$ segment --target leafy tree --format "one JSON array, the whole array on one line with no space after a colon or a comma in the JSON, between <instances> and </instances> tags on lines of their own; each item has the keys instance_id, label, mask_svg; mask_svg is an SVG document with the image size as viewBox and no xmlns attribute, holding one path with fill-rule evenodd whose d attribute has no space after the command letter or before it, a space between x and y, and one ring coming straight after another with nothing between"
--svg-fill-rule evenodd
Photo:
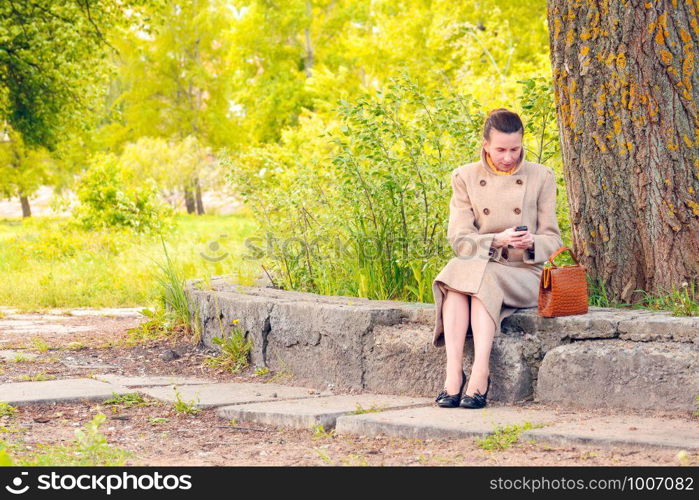
<instances>
[{"instance_id":1,"label":"leafy tree","mask_svg":"<svg viewBox=\"0 0 699 500\"><path fill-rule=\"evenodd\" d=\"M59 144L78 132L90 129L96 117L92 107L102 93L102 84L108 72L108 66L102 63L110 45L105 34L120 23L130 23L127 13L135 13L148 0L70 0L56 3L49 0L14 0L0 3L0 120L8 138L13 135L6 132L11 128L21 136L21 142L12 146L15 151L44 148L52 153ZM36 166L26 162L16 161L13 165L15 175L0 177L1 192L22 196L23 214L29 215L28 196L37 185ZM5 185L12 178L15 185ZM24 169L30 169L25 174L18 171Z\"/></svg>"},{"instance_id":2,"label":"leafy tree","mask_svg":"<svg viewBox=\"0 0 699 500\"><path fill-rule=\"evenodd\" d=\"M233 67L227 60L230 42L229 32L233 19L230 3L220 0L185 0L167 3L166 8L153 15L147 34L132 26L121 29L115 43L120 49L120 56L114 60L116 72L108 104L112 119L98 133L100 143L109 148L122 150L128 142L134 142L143 137L159 138L172 143L178 143L191 135L204 147L216 148L225 145L231 146L239 142L237 118L230 100ZM185 170L176 171L178 164L168 167L174 172L173 179L180 181L185 197L188 212L204 213L201 197L201 162L190 162Z\"/></svg>"}]
</instances>

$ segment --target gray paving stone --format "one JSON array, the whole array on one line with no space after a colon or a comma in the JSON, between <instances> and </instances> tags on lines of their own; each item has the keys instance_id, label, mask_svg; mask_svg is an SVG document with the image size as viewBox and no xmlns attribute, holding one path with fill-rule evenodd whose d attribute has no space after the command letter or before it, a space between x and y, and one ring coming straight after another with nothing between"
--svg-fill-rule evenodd
<instances>
[{"instance_id":1,"label":"gray paving stone","mask_svg":"<svg viewBox=\"0 0 699 500\"><path fill-rule=\"evenodd\" d=\"M548 442L563 443L592 443L602 445L632 445L646 447L656 447L699 450L699 426L695 421L675 419L645 417L622 415L588 418L572 421L564 421L542 429L534 429L522 432L521 439L527 439L544 440Z\"/></svg>"},{"instance_id":2,"label":"gray paving stone","mask_svg":"<svg viewBox=\"0 0 699 500\"><path fill-rule=\"evenodd\" d=\"M109 374L100 374L95 376L95 378L102 381L130 388L137 387L151 387L173 385L191 385L210 384L215 382L213 380L200 378L176 376L128 376Z\"/></svg>"},{"instance_id":3,"label":"gray paving stone","mask_svg":"<svg viewBox=\"0 0 699 500\"><path fill-rule=\"evenodd\" d=\"M72 325L66 323L66 317L56 316L39 316L28 314L19 314L11 317L0 319L0 331L7 334L21 334L29 336L40 335L44 333L63 335L71 335L76 333L87 332L94 330L94 326L84 325Z\"/></svg>"},{"instance_id":4,"label":"gray paving stone","mask_svg":"<svg viewBox=\"0 0 699 500\"><path fill-rule=\"evenodd\" d=\"M317 390L300 387L294 387L276 384L252 383L219 383L217 384L183 385L176 386L182 400L186 402L193 402L200 408L204 408L236 404L250 403L283 399L308 398L318 394ZM153 398L168 402L176 402L175 385L139 388L138 391ZM326 392L321 394L331 395Z\"/></svg>"},{"instance_id":5,"label":"gray paving stone","mask_svg":"<svg viewBox=\"0 0 699 500\"><path fill-rule=\"evenodd\" d=\"M24 351L12 350L0 350L0 360L13 361L19 356L20 356L29 360L33 360L37 358L36 354Z\"/></svg>"},{"instance_id":6,"label":"gray paving stone","mask_svg":"<svg viewBox=\"0 0 699 500\"><path fill-rule=\"evenodd\" d=\"M432 406L357 415L345 415L337 418L336 429L337 434L384 435L424 439L483 437L493 432L498 426L521 425L528 421L535 425L534 429L522 431L520 441L532 440L555 444L572 443L607 446L656 447L691 450L699 449L699 426L690 419L643 417L630 415L592 416L583 412L564 415L557 415L544 409L529 409L499 406L475 410L457 408L447 409Z\"/></svg>"},{"instance_id":7,"label":"gray paving stone","mask_svg":"<svg viewBox=\"0 0 699 500\"><path fill-rule=\"evenodd\" d=\"M125 388L88 378L76 378L57 380L0 384L0 401L15 405L42 404L70 402L85 400L94 401L101 401L111 398L114 392L121 394L128 392Z\"/></svg>"},{"instance_id":8,"label":"gray paving stone","mask_svg":"<svg viewBox=\"0 0 699 500\"><path fill-rule=\"evenodd\" d=\"M299 428L309 428L320 424L326 429L334 428L337 417L359 410L382 410L429 404L433 401L427 398L417 398L397 396L387 397L385 395L367 394L360 395L340 395L288 401L278 401L227 406L218 409L217 414L224 419L236 418L242 420L271 425Z\"/></svg>"},{"instance_id":9,"label":"gray paving stone","mask_svg":"<svg viewBox=\"0 0 699 500\"><path fill-rule=\"evenodd\" d=\"M451 438L483 436L494 431L497 426L523 424L527 421L534 423L550 424L556 421L549 412L513 407L488 407L481 409L443 408L434 405L426 407L414 408L356 415L347 415L338 417L336 425L337 434L388 435L410 438Z\"/></svg>"}]
</instances>

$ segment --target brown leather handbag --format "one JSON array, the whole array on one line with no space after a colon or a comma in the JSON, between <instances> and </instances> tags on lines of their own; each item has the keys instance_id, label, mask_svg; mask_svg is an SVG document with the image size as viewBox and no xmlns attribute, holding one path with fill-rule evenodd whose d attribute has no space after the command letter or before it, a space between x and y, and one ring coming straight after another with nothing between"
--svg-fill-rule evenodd
<instances>
[{"instance_id":1,"label":"brown leather handbag","mask_svg":"<svg viewBox=\"0 0 699 500\"><path fill-rule=\"evenodd\" d=\"M551 255L545 264L551 264L543 269L540 282L538 302L538 312L540 316L549 317L583 314L588 313L588 292L586 274L586 268L580 265L570 248L562 246ZM564 251L569 251L576 265L558 267L554 264L553 260Z\"/></svg>"}]
</instances>

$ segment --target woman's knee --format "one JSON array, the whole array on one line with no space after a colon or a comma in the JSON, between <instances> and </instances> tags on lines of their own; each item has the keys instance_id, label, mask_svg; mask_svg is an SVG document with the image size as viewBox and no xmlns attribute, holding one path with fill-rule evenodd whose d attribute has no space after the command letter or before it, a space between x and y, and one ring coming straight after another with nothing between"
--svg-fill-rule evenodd
<instances>
[{"instance_id":1,"label":"woman's knee","mask_svg":"<svg viewBox=\"0 0 699 500\"><path fill-rule=\"evenodd\" d=\"M457 301L465 302L466 306L470 303L469 299L472 297L469 294L447 289L445 299L450 297L450 300Z\"/></svg>"}]
</instances>

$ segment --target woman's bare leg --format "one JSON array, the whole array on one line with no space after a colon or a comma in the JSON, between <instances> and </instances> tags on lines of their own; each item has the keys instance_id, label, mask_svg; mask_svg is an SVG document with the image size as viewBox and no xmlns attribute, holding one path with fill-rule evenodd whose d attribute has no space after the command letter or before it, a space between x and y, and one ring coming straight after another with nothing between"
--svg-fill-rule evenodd
<instances>
[{"instance_id":1,"label":"woman's bare leg","mask_svg":"<svg viewBox=\"0 0 699 500\"><path fill-rule=\"evenodd\" d=\"M445 388L448 394L458 394L462 382L463 354L466 335L469 323L469 295L447 290L442 309L444 329L445 344L447 359Z\"/></svg>"},{"instance_id":2,"label":"woman's bare leg","mask_svg":"<svg viewBox=\"0 0 699 500\"><path fill-rule=\"evenodd\" d=\"M487 379L490 371L489 368L490 357L495 330L495 324L484 305L477 297L472 297L471 318L471 326L473 331L474 347L474 361L468 383L464 393L472 397L478 388L481 394L485 393L487 385Z\"/></svg>"}]
</instances>

